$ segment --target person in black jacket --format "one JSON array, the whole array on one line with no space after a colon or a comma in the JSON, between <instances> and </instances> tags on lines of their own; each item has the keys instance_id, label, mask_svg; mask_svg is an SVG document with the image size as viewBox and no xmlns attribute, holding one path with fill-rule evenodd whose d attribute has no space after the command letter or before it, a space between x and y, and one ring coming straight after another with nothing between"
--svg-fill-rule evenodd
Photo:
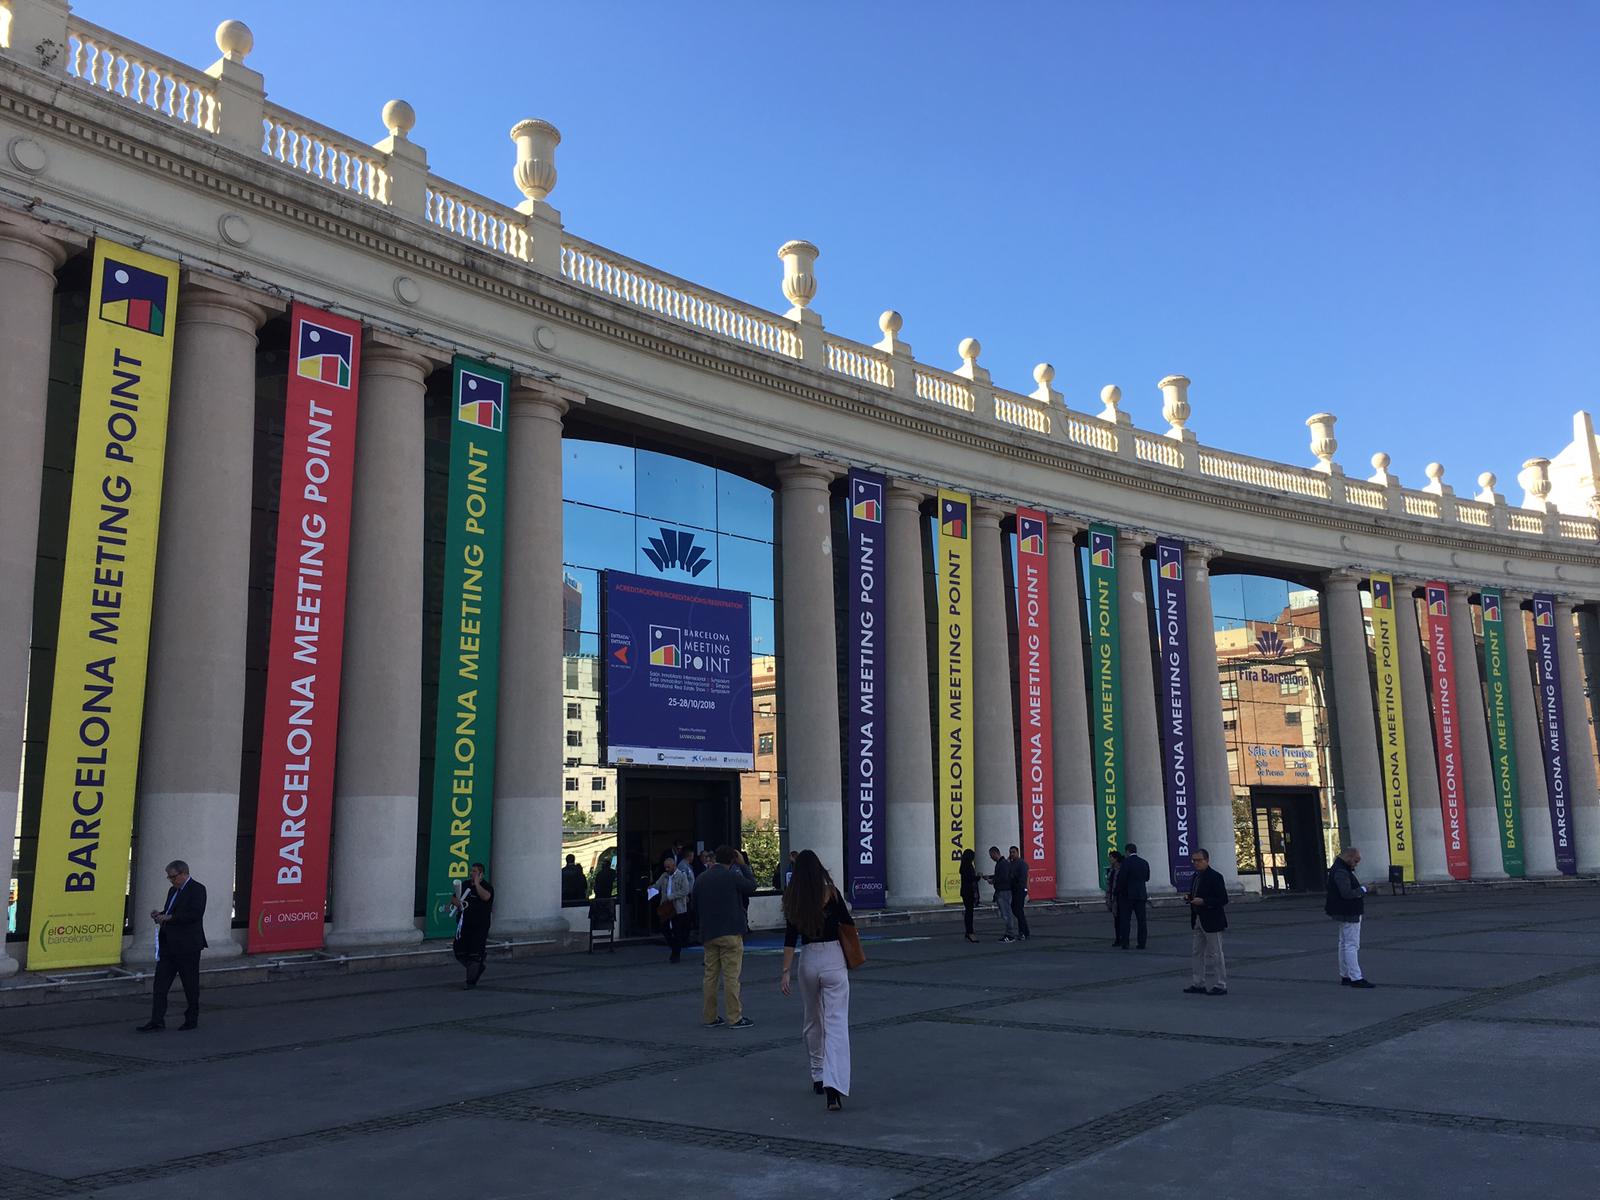
<instances>
[{"instance_id":1,"label":"person in black jacket","mask_svg":"<svg viewBox=\"0 0 1600 1200\"><path fill-rule=\"evenodd\" d=\"M203 928L203 919L206 907L206 888L190 876L188 864L175 859L165 867L169 888L164 907L149 914L156 927L156 962L151 1020L137 1029L141 1032L164 1030L168 995L175 975L181 980L186 1002L185 1018L180 1030L197 1029L199 1009L199 963L202 951L208 945Z\"/></svg>"},{"instance_id":2,"label":"person in black jacket","mask_svg":"<svg viewBox=\"0 0 1600 1200\"><path fill-rule=\"evenodd\" d=\"M789 996L797 943L800 947L798 981L804 1004L803 1036L806 1045L814 1091L824 1095L827 1111L841 1111L843 1098L850 1093L851 1069L849 1034L849 972L840 939L840 926L855 927L854 917L815 853L808 848L799 854L783 904L786 925L780 989Z\"/></svg>"},{"instance_id":3,"label":"person in black jacket","mask_svg":"<svg viewBox=\"0 0 1600 1200\"><path fill-rule=\"evenodd\" d=\"M1136 844L1129 842L1126 847L1126 853L1117 875L1116 892L1118 903L1117 945L1124 949L1129 949L1130 922L1137 921L1137 948L1143 950L1147 943L1147 928L1146 909L1148 898L1147 884L1150 877L1149 863L1137 854Z\"/></svg>"},{"instance_id":4,"label":"person in black jacket","mask_svg":"<svg viewBox=\"0 0 1600 1200\"><path fill-rule=\"evenodd\" d=\"M1025 911L1026 900L1028 892L1028 863L1021 855L1018 847L1012 846L1009 850L1008 860L1010 867L1011 897L1012 908L1018 929L1018 940L1028 940L1030 933Z\"/></svg>"},{"instance_id":5,"label":"person in black jacket","mask_svg":"<svg viewBox=\"0 0 1600 1200\"><path fill-rule=\"evenodd\" d=\"M1222 935L1228 924L1225 910L1228 900L1226 885L1220 873L1210 868L1208 851L1200 848L1190 858L1195 870L1188 895L1192 930L1191 985L1183 991L1196 994L1227 995L1227 985Z\"/></svg>"},{"instance_id":6,"label":"person in black jacket","mask_svg":"<svg viewBox=\"0 0 1600 1200\"><path fill-rule=\"evenodd\" d=\"M1361 859L1360 850L1354 847L1346 847L1335 860L1328 873L1325 913L1339 923L1338 954L1341 985L1368 989L1376 986L1362 975L1358 957L1366 887L1361 885L1354 872Z\"/></svg>"},{"instance_id":7,"label":"person in black jacket","mask_svg":"<svg viewBox=\"0 0 1600 1200\"><path fill-rule=\"evenodd\" d=\"M1123 858L1121 852L1113 850L1108 853L1108 865L1106 875L1106 907L1113 919L1114 935L1113 948L1120 948L1122 944L1120 909L1118 894L1118 881Z\"/></svg>"},{"instance_id":8,"label":"person in black jacket","mask_svg":"<svg viewBox=\"0 0 1600 1200\"><path fill-rule=\"evenodd\" d=\"M464 989L474 988L486 967L486 943L491 921L493 889L486 880L483 863L472 863L469 878L462 890L451 902L452 909L459 912L454 942L454 955L465 969Z\"/></svg>"},{"instance_id":9,"label":"person in black jacket","mask_svg":"<svg viewBox=\"0 0 1600 1200\"><path fill-rule=\"evenodd\" d=\"M962 854L959 866L960 894L962 900L966 941L974 943L978 942L974 932L974 913L978 898L978 881L980 877L975 866L975 852L971 849L965 849Z\"/></svg>"}]
</instances>

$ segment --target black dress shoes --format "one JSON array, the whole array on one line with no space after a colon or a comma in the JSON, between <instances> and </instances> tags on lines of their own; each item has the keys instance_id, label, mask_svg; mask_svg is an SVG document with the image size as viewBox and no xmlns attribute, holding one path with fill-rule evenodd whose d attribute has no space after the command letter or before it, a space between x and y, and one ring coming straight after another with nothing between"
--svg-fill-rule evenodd
<instances>
[{"instance_id":1,"label":"black dress shoes","mask_svg":"<svg viewBox=\"0 0 1600 1200\"><path fill-rule=\"evenodd\" d=\"M151 1021L135 1028L137 1032L145 1032L160 1031L165 1029L164 1023Z\"/></svg>"},{"instance_id":2,"label":"black dress shoes","mask_svg":"<svg viewBox=\"0 0 1600 1200\"><path fill-rule=\"evenodd\" d=\"M179 1031L191 1031L198 1028L198 1021L186 1021L179 1026Z\"/></svg>"}]
</instances>

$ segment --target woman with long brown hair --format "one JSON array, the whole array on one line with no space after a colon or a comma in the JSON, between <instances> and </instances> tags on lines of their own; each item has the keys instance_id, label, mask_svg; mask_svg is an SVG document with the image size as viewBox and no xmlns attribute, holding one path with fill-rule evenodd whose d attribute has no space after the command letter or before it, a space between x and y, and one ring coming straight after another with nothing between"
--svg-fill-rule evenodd
<instances>
[{"instance_id":1,"label":"woman with long brown hair","mask_svg":"<svg viewBox=\"0 0 1600 1200\"><path fill-rule=\"evenodd\" d=\"M781 991L789 996L797 943L802 944L798 979L804 1006L804 1034L814 1091L825 1096L827 1111L839 1111L850 1088L850 1056L848 1019L849 991L848 970L839 937L840 925L855 926L847 906L816 854L808 848L799 854L783 904L786 923Z\"/></svg>"}]
</instances>

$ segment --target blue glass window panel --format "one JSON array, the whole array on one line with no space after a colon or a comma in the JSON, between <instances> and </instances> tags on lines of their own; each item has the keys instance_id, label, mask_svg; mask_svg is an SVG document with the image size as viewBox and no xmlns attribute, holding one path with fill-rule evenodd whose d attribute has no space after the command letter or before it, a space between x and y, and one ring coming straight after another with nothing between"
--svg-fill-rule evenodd
<instances>
[{"instance_id":1,"label":"blue glass window panel","mask_svg":"<svg viewBox=\"0 0 1600 1200\"><path fill-rule=\"evenodd\" d=\"M636 458L637 483L635 512L640 516L705 529L716 529L716 471L708 466L649 451L638 451Z\"/></svg>"},{"instance_id":2,"label":"blue glass window panel","mask_svg":"<svg viewBox=\"0 0 1600 1200\"><path fill-rule=\"evenodd\" d=\"M599 603L600 597L599 576L596 571L571 565L564 565L563 611L563 628L594 633L599 632ZM577 603L574 607L568 603L575 589ZM579 615L575 624L570 615L575 606Z\"/></svg>"},{"instance_id":3,"label":"blue glass window panel","mask_svg":"<svg viewBox=\"0 0 1600 1200\"><path fill-rule=\"evenodd\" d=\"M720 556L716 543L716 535L707 531L641 517L636 523L636 549L632 569L641 575L671 579L711 587L718 586L717 561Z\"/></svg>"},{"instance_id":4,"label":"blue glass window panel","mask_svg":"<svg viewBox=\"0 0 1600 1200\"><path fill-rule=\"evenodd\" d=\"M1246 619L1260 621L1276 621L1282 614L1288 603L1288 596L1291 586L1287 581L1263 576L1248 575L1240 577L1244 600L1243 615Z\"/></svg>"},{"instance_id":5,"label":"blue glass window panel","mask_svg":"<svg viewBox=\"0 0 1600 1200\"><path fill-rule=\"evenodd\" d=\"M630 515L572 503L563 503L563 557L565 561L595 570L612 569L631 571L635 569L634 536L634 520Z\"/></svg>"},{"instance_id":6,"label":"blue glass window panel","mask_svg":"<svg viewBox=\"0 0 1600 1200\"><path fill-rule=\"evenodd\" d=\"M563 440L563 499L623 512L633 512L635 494L635 451L631 447L567 438Z\"/></svg>"},{"instance_id":7,"label":"blue glass window panel","mask_svg":"<svg viewBox=\"0 0 1600 1200\"><path fill-rule=\"evenodd\" d=\"M751 597L752 654L757 657L776 654L777 649L775 605L773 600L765 598Z\"/></svg>"},{"instance_id":8,"label":"blue glass window panel","mask_svg":"<svg viewBox=\"0 0 1600 1200\"><path fill-rule=\"evenodd\" d=\"M1243 577L1236 575L1212 576L1211 581L1213 610L1215 618L1241 623L1246 617Z\"/></svg>"},{"instance_id":9,"label":"blue glass window panel","mask_svg":"<svg viewBox=\"0 0 1600 1200\"><path fill-rule=\"evenodd\" d=\"M736 475L718 471L717 476L718 495L717 528L722 532L768 542L774 541L774 504L772 491L762 485Z\"/></svg>"},{"instance_id":10,"label":"blue glass window panel","mask_svg":"<svg viewBox=\"0 0 1600 1200\"><path fill-rule=\"evenodd\" d=\"M717 537L719 560L717 564L718 586L725 589L748 592L755 596L773 597L774 593L774 552L771 544L723 534Z\"/></svg>"}]
</instances>

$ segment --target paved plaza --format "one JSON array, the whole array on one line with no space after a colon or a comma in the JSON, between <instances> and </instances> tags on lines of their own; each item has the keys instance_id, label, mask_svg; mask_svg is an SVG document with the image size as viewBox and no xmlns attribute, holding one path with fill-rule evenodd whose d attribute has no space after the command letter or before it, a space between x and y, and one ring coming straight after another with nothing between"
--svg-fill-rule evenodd
<instances>
[{"instance_id":1,"label":"paved plaza","mask_svg":"<svg viewBox=\"0 0 1600 1200\"><path fill-rule=\"evenodd\" d=\"M1185 996L1189 930L1183 912L1157 913L1148 952L1112 950L1104 912L1037 914L1030 943L1001 946L992 928L972 947L951 923L879 925L868 931L869 964L852 976L854 1091L838 1116L811 1093L799 1039L800 1000L779 995L775 938L754 939L744 974L750 1031L700 1028L698 953L673 967L658 947L495 960L477 992L461 992L454 966L332 974L207 990L200 1031L135 1035L148 1003L134 995L0 1009L0 1197L338 1196L623 1197L670 1185L673 1197L1052 1197L1100 1192L1156 1197L1326 1194L1593 1197L1600 1163L1600 889L1582 885L1383 897L1370 904L1362 966L1380 986L1362 993L1337 986L1332 926L1313 897L1232 906L1228 997Z\"/></svg>"}]
</instances>

